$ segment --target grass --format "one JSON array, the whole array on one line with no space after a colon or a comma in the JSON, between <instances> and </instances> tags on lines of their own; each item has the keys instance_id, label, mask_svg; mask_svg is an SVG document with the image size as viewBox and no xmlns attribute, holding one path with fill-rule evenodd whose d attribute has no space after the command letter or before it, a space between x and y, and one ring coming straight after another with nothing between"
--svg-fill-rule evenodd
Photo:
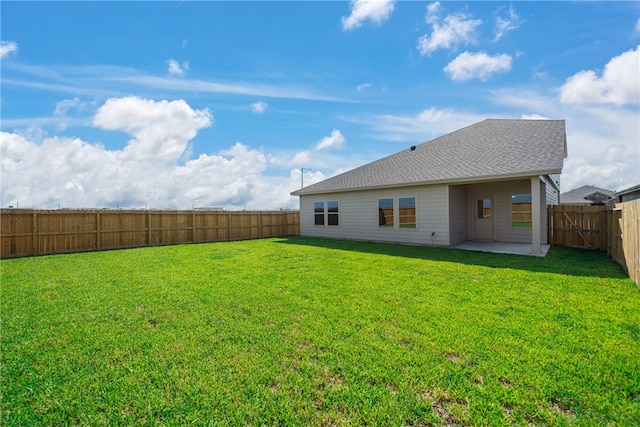
<instances>
[{"instance_id":1,"label":"grass","mask_svg":"<svg viewBox=\"0 0 640 427\"><path fill-rule=\"evenodd\" d=\"M1 359L2 425L384 425L572 425L635 424L640 418L640 291L618 266L602 253L553 248L545 259L431 248L299 238L149 248L2 260L2 326Z\"/></svg>"},{"instance_id":2,"label":"grass","mask_svg":"<svg viewBox=\"0 0 640 427\"><path fill-rule=\"evenodd\" d=\"M512 227L525 228L531 228L532 226L532 221L512 221Z\"/></svg>"}]
</instances>

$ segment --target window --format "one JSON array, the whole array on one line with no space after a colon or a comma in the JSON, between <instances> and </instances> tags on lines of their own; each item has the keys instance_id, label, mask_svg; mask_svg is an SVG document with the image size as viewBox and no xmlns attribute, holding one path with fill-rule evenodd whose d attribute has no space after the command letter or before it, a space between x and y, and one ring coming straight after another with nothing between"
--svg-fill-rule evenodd
<instances>
[{"instance_id":1,"label":"window","mask_svg":"<svg viewBox=\"0 0 640 427\"><path fill-rule=\"evenodd\" d=\"M511 196L511 211L512 227L521 228L528 228L532 227L532 199L531 194L519 194Z\"/></svg>"},{"instance_id":2,"label":"window","mask_svg":"<svg viewBox=\"0 0 640 427\"><path fill-rule=\"evenodd\" d=\"M327 216L327 224L331 226L338 226L339 224L339 205L338 201L328 201L327 204L328 215Z\"/></svg>"},{"instance_id":3,"label":"window","mask_svg":"<svg viewBox=\"0 0 640 427\"><path fill-rule=\"evenodd\" d=\"M339 225L339 201L326 201L326 212L325 209L325 201L319 201L314 203L314 224L318 226L322 226L326 225L335 226Z\"/></svg>"},{"instance_id":4,"label":"window","mask_svg":"<svg viewBox=\"0 0 640 427\"><path fill-rule=\"evenodd\" d=\"M379 217L379 226L382 227L394 228L394 199L390 198L385 199L379 199L378 207Z\"/></svg>"},{"instance_id":5,"label":"window","mask_svg":"<svg viewBox=\"0 0 640 427\"><path fill-rule=\"evenodd\" d=\"M486 199L478 199L477 201L478 205L477 210L477 219L491 219L492 215L492 199L488 198Z\"/></svg>"},{"instance_id":6,"label":"window","mask_svg":"<svg viewBox=\"0 0 640 427\"><path fill-rule=\"evenodd\" d=\"M416 201L415 197L408 197L406 198L399 198L399 228L416 228Z\"/></svg>"},{"instance_id":7,"label":"window","mask_svg":"<svg viewBox=\"0 0 640 427\"><path fill-rule=\"evenodd\" d=\"M317 225L324 225L324 202L315 202L314 205L314 220L315 220L314 224Z\"/></svg>"}]
</instances>

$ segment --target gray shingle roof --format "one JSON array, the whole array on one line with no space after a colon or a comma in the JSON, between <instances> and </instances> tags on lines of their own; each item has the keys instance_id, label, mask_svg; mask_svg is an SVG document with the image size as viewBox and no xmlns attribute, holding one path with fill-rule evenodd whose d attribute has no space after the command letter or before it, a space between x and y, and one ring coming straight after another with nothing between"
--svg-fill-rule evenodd
<instances>
[{"instance_id":1,"label":"gray shingle roof","mask_svg":"<svg viewBox=\"0 0 640 427\"><path fill-rule=\"evenodd\" d=\"M561 194L560 195L560 204L593 204L594 200L593 199L597 200L610 198L614 193L614 191L590 185L585 185L583 186ZM601 195L604 197L599 197Z\"/></svg>"},{"instance_id":2,"label":"gray shingle roof","mask_svg":"<svg viewBox=\"0 0 640 427\"><path fill-rule=\"evenodd\" d=\"M410 148L291 193L293 195L299 195L435 183L473 181L560 173L566 156L566 137L564 120L536 120L488 119L416 146L414 150Z\"/></svg>"},{"instance_id":3,"label":"gray shingle roof","mask_svg":"<svg viewBox=\"0 0 640 427\"><path fill-rule=\"evenodd\" d=\"M640 184L618 191L612 195L614 196L616 196L625 195L631 193L636 192L640 190Z\"/></svg>"}]
</instances>

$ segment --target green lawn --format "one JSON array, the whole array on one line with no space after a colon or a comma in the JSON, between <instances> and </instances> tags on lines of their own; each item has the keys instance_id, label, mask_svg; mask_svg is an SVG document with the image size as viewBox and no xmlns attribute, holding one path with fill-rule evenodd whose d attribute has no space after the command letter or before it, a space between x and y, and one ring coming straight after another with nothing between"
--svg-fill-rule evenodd
<instances>
[{"instance_id":1,"label":"green lawn","mask_svg":"<svg viewBox=\"0 0 640 427\"><path fill-rule=\"evenodd\" d=\"M523 228L531 228L532 226L532 221L512 221L512 227Z\"/></svg>"},{"instance_id":2,"label":"green lawn","mask_svg":"<svg viewBox=\"0 0 640 427\"><path fill-rule=\"evenodd\" d=\"M408 426L448 424L481 425L631 425L640 422L640 290L605 253L553 248L545 259L420 247L301 238L291 238L150 248L1 260L1 384L3 425L385 425Z\"/></svg>"}]
</instances>

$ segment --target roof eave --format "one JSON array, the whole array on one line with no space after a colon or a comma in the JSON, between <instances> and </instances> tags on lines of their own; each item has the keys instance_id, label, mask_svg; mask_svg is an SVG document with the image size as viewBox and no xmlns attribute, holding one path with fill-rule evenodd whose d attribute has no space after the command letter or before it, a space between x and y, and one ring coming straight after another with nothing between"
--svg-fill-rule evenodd
<instances>
[{"instance_id":1,"label":"roof eave","mask_svg":"<svg viewBox=\"0 0 640 427\"><path fill-rule=\"evenodd\" d=\"M640 190L640 184L633 186L619 191L614 193L610 196L615 197L616 197L624 195L635 192L639 190Z\"/></svg>"},{"instance_id":2,"label":"roof eave","mask_svg":"<svg viewBox=\"0 0 640 427\"><path fill-rule=\"evenodd\" d=\"M474 177L465 177L450 179L434 180L400 184L394 184L371 186L358 187L354 188L317 191L303 191L306 189L302 189L289 193L294 196L341 193L357 191L366 191L382 189L419 186L428 185L453 184L459 184L496 181L503 181L507 180L527 178L535 176L540 176L556 174L560 174L562 170L560 169L529 171L524 173L512 174L514 173L502 174L497 174Z\"/></svg>"}]
</instances>

